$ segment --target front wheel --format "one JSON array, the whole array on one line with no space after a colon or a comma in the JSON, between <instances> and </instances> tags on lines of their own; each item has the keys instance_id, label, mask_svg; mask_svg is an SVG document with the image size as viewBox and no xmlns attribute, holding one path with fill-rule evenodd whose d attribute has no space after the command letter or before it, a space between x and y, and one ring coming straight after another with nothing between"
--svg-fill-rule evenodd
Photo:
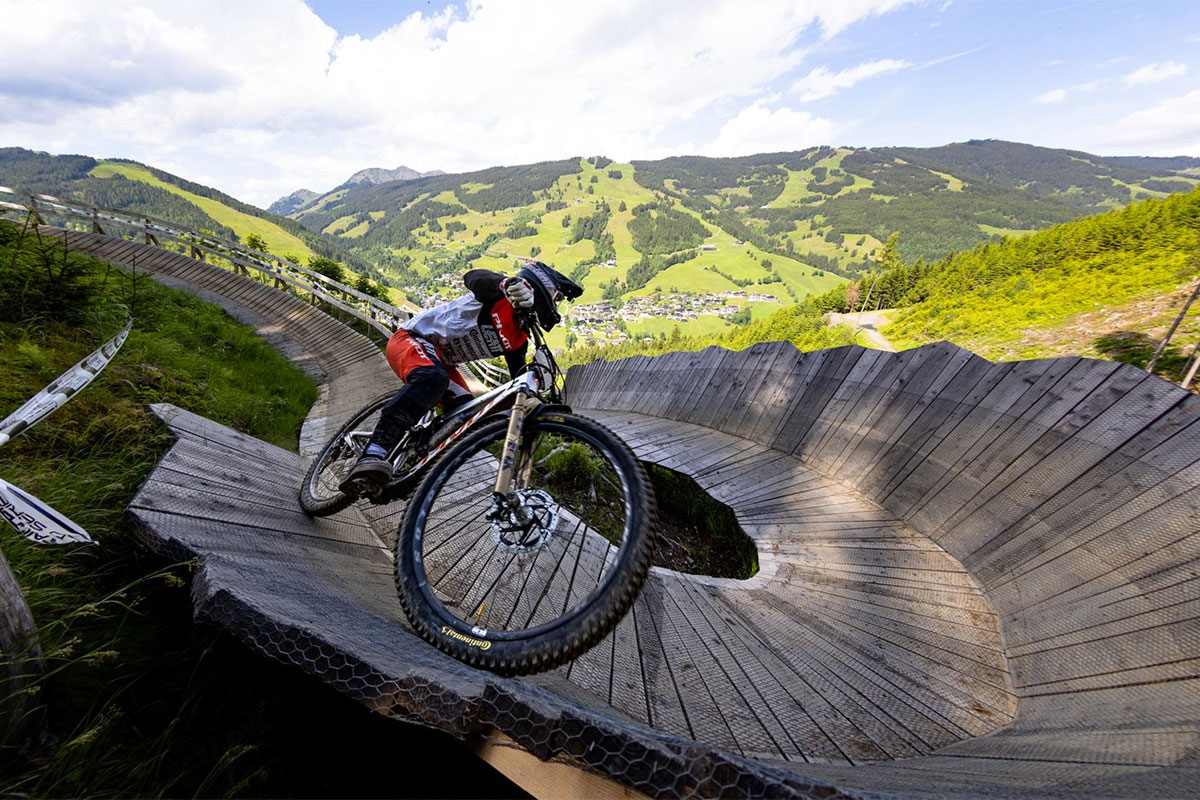
<instances>
[{"instance_id":1,"label":"front wheel","mask_svg":"<svg viewBox=\"0 0 1200 800\"><path fill-rule=\"evenodd\" d=\"M550 669L583 653L615 627L637 597L650 567L656 534L655 503L645 471L625 443L597 422L571 414L551 412L526 420L511 503L496 502L493 492L508 420L491 422L451 449L433 466L410 503L397 540L396 579L402 607L419 634L438 648L470 664L506 674L522 674Z\"/></svg>"}]
</instances>

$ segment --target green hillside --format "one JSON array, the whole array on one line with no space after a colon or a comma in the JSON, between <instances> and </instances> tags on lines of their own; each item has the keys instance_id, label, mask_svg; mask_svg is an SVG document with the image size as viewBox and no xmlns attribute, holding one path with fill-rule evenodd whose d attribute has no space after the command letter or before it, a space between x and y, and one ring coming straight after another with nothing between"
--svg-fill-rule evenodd
<instances>
[{"instance_id":1,"label":"green hillside","mask_svg":"<svg viewBox=\"0 0 1200 800\"><path fill-rule=\"evenodd\" d=\"M0 182L160 216L229 236L262 238L272 252L309 258L313 253L329 256L393 288L393 297L424 307L461 294L461 274L473 266L511 271L516 258L537 256L573 276L586 288L551 341L561 347L660 341L678 325L685 336L720 336L879 270L885 241L899 233L893 255L919 272L951 254L1120 207L1139 199L1164 197L1196 187L1199 158L1110 158L1001 141L973 141L932 148L819 148L734 158L678 157L620 164L599 156L384 182L350 181L323 195L296 192L274 207L294 209L289 218L267 213L214 190L138 163L41 154L15 148L0 150Z\"/></svg>"},{"instance_id":2,"label":"green hillside","mask_svg":"<svg viewBox=\"0 0 1200 800\"><path fill-rule=\"evenodd\" d=\"M244 240L252 235L262 238L271 252L283 256L293 256L303 264L315 254L331 258L378 279L371 265L352 254L336 239L311 232L292 220L265 212L218 191L140 163L124 160L99 160L88 156L68 155L57 156L18 148L0 148L0 185L72 199L120 210L151 215L195 229L207 230L225 239Z\"/></svg>"},{"instance_id":3,"label":"green hillside","mask_svg":"<svg viewBox=\"0 0 1200 800\"><path fill-rule=\"evenodd\" d=\"M145 166L129 162L101 161L87 173L93 178L110 179L118 176L127 180L144 183L171 193L196 206L218 225L235 233L238 239L244 239L252 234L261 237L265 241L270 252L278 254L292 254L302 263L315 254L300 237L285 230L272 221L243 212L215 199L194 194L158 178Z\"/></svg>"},{"instance_id":4,"label":"green hillside","mask_svg":"<svg viewBox=\"0 0 1200 800\"><path fill-rule=\"evenodd\" d=\"M880 290L884 305L906 305L883 332L898 346L911 346L946 338L992 359L1028 358L1069 353L1084 355L1131 355L1152 331L1157 336L1182 305L1182 300L1161 300L1182 294L1200 272L1200 190L1151 200L1019 238L961 253L917 271L902 265L884 276ZM1199 307L1181 330L1179 342L1192 344L1200 334Z\"/></svg>"},{"instance_id":5,"label":"green hillside","mask_svg":"<svg viewBox=\"0 0 1200 800\"><path fill-rule=\"evenodd\" d=\"M827 325L825 313L894 308L882 333L898 350L946 339L994 361L1073 355L1110 359L1145 366L1200 278L1200 191L1144 200L1122 208L996 243L992 242L933 262L903 262L893 236L879 252L881 270L732 332L688 337L676 329L663 340L624 343L616 346L577 348L567 358L572 363L718 345L737 350L762 341L789 340L802 350L855 341L855 332L848 327ZM1200 340L1200 307L1197 303L1183 321L1171 345L1156 365L1156 374L1173 381L1181 380L1192 347Z\"/></svg>"},{"instance_id":6,"label":"green hillside","mask_svg":"<svg viewBox=\"0 0 1200 800\"><path fill-rule=\"evenodd\" d=\"M424 306L461 292L459 277L470 265L510 270L515 257L537 256L579 279L586 289L556 343L615 344L664 336L678 324L685 335L716 335L828 291L875 269L882 245L896 231L900 258L930 262L989 241L1024 234L1149 197L1187 190L1200 180L1183 172L1200 164L1196 159L1112 159L1007 142L975 141L938 148L824 148L732 158L681 157L619 164L601 156L370 185L346 184L307 203L291 215L309 229L333 236L406 288L411 301Z\"/></svg>"}]
</instances>

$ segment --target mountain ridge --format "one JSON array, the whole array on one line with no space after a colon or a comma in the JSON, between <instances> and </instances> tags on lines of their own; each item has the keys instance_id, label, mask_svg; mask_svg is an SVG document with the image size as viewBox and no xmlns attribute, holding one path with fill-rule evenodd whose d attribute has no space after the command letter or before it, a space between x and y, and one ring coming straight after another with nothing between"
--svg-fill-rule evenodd
<instances>
[{"instance_id":1,"label":"mountain ridge","mask_svg":"<svg viewBox=\"0 0 1200 800\"><path fill-rule=\"evenodd\" d=\"M396 181L407 181L448 174L441 170L432 170L424 173L402 165L393 169L373 167L362 169L356 172L349 178L329 192L357 184L378 184ZM301 212L324 194L307 189L300 189L275 201L265 209L271 213L286 216Z\"/></svg>"},{"instance_id":2,"label":"mountain ridge","mask_svg":"<svg viewBox=\"0 0 1200 800\"><path fill-rule=\"evenodd\" d=\"M427 306L461 293L460 274L475 266L507 272L518 258L535 257L555 265L586 287L558 341L600 344L671 334L676 325L689 334L720 332L874 272L884 243L898 233L895 251L906 263L932 262L986 242L1016 237L1148 197L1164 197L1200 186L1200 158L1109 157L998 140L973 140L934 147L820 147L731 158L688 156L620 163L599 155L375 183L363 179L314 197L298 191L288 217L273 217L285 229L337 246L340 260L403 291L414 305ZM176 198L137 181L84 180L96 162L86 157L61 156L40 166L76 181L76 190L126 196L136 187L144 210L166 217L196 211ZM24 187L40 177L34 165L12 180L0 150L0 181ZM228 196L170 175L161 181L219 199Z\"/></svg>"},{"instance_id":3,"label":"mountain ridge","mask_svg":"<svg viewBox=\"0 0 1200 800\"><path fill-rule=\"evenodd\" d=\"M392 169L373 167L360 170L353 174L344 184L368 183L375 184L401 180L414 180L420 178L448 174L441 170L435 170L423 172L402 165Z\"/></svg>"}]
</instances>

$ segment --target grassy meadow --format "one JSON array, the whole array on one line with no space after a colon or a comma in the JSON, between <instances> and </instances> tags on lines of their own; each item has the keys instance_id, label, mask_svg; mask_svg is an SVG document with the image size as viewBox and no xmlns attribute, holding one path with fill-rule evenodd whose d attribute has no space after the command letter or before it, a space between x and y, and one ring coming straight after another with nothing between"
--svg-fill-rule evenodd
<instances>
[{"instance_id":1,"label":"grassy meadow","mask_svg":"<svg viewBox=\"0 0 1200 800\"><path fill-rule=\"evenodd\" d=\"M258 235L266 242L269 251L276 254L299 256L305 261L314 254L299 238L267 220L244 213L215 200L198 195L161 180L141 166L123 162L101 162L91 170L91 176L98 178L108 178L119 175L129 180L139 181L170 192L184 198L210 215L216 221L233 229L242 240L252 234Z\"/></svg>"},{"instance_id":2,"label":"grassy meadow","mask_svg":"<svg viewBox=\"0 0 1200 800\"><path fill-rule=\"evenodd\" d=\"M0 545L21 586L39 629L47 672L39 687L48 736L31 751L0 742L0 795L8 797L237 797L380 796L398 791L392 773L377 768L399 751L419 760L456 759L469 792L512 797L513 789L449 738L380 718L292 669L268 662L216 628L193 622L188 580L194 565L170 563L145 551L123 519L123 510L170 443L167 433L144 409L147 403L173 403L282 447L295 448L300 425L317 393L313 381L219 308L83 255L63 254L62 240L20 236L20 230L0 220L0 348L7 355L0 366L0 416L6 415L119 330L130 313L135 327L107 370L65 406L3 447L0 477L32 493L86 528L99 545L36 546L0 525ZM437 797L446 789L419 776L404 781L404 792Z\"/></svg>"}]
</instances>

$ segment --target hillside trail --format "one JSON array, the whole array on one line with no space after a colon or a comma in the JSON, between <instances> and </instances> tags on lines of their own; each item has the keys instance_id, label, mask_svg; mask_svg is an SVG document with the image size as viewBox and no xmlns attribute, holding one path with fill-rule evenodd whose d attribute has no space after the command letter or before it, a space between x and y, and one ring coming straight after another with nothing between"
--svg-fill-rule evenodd
<instances>
[{"instance_id":1,"label":"hillside trail","mask_svg":"<svg viewBox=\"0 0 1200 800\"><path fill-rule=\"evenodd\" d=\"M890 315L895 312L893 308L868 312L854 313L841 313L831 312L826 315L831 325L843 324L852 328L856 334L860 334L865 345L873 348L891 352L895 352L896 348L879 332L878 328L890 322Z\"/></svg>"}]
</instances>

